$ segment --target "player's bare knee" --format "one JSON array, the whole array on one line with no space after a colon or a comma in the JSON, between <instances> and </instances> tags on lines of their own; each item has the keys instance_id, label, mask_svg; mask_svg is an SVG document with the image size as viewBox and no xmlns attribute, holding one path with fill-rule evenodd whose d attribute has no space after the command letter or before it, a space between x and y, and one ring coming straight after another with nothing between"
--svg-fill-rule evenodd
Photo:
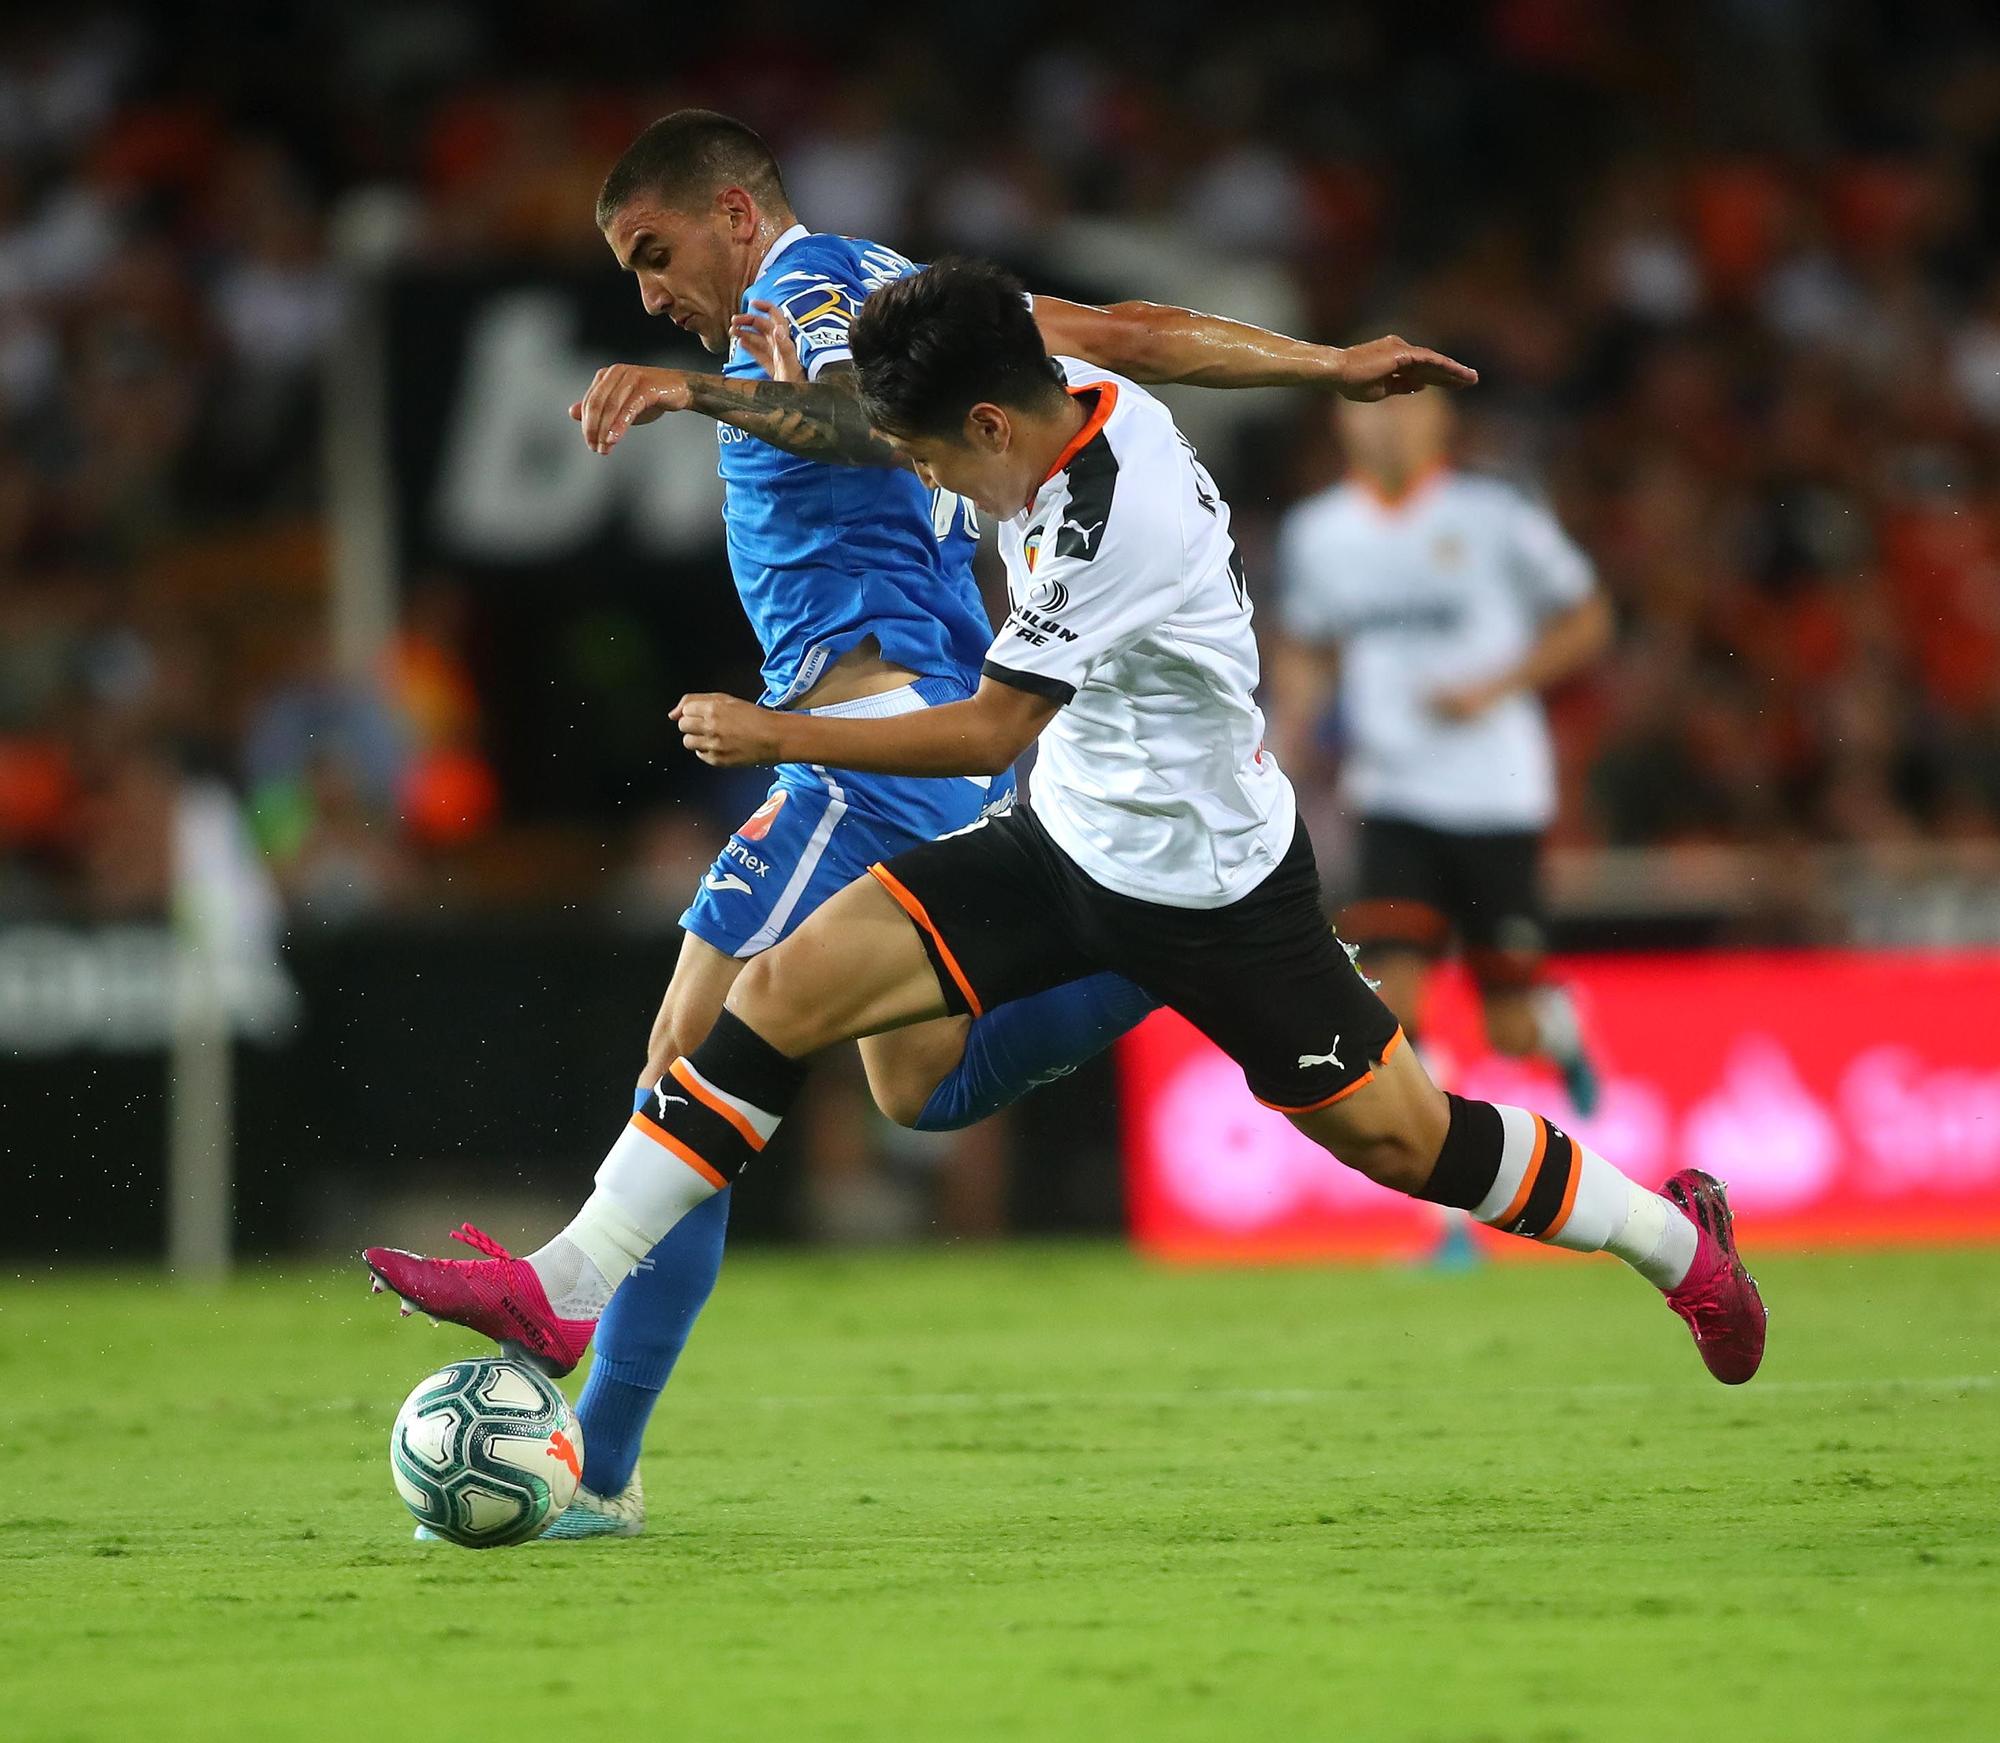
<instances>
[{"instance_id":1,"label":"player's bare knee","mask_svg":"<svg viewBox=\"0 0 2000 1743\"><path fill-rule=\"evenodd\" d=\"M780 1021L792 977L786 971L779 951L769 951L752 959L731 989L726 1006L736 1017L770 1040L769 1029Z\"/></svg>"},{"instance_id":2,"label":"player's bare knee","mask_svg":"<svg viewBox=\"0 0 2000 1743\"><path fill-rule=\"evenodd\" d=\"M871 1074L870 1087L876 1106L885 1117L901 1128L915 1129L938 1086L934 1083L924 1083L907 1073L886 1073L879 1076Z\"/></svg>"},{"instance_id":3,"label":"player's bare knee","mask_svg":"<svg viewBox=\"0 0 2000 1743\"><path fill-rule=\"evenodd\" d=\"M1440 1120L1418 1115L1389 1128L1352 1134L1343 1138L1335 1152L1341 1161L1379 1184L1401 1192L1415 1194L1428 1182L1444 1140L1448 1117L1440 1095Z\"/></svg>"},{"instance_id":4,"label":"player's bare knee","mask_svg":"<svg viewBox=\"0 0 2000 1743\"><path fill-rule=\"evenodd\" d=\"M864 1045L863 1060L872 1097L884 1117L905 1129L917 1129L939 1088L963 1056L962 1031L947 1019L874 1038Z\"/></svg>"},{"instance_id":5,"label":"player's bare knee","mask_svg":"<svg viewBox=\"0 0 2000 1743\"><path fill-rule=\"evenodd\" d=\"M1396 1049L1388 1060L1376 1062L1374 1078L1352 1095L1313 1114L1295 1117L1295 1123L1350 1168L1393 1190L1414 1194L1428 1182L1450 1123L1449 1103L1407 1047Z\"/></svg>"},{"instance_id":6,"label":"player's bare knee","mask_svg":"<svg viewBox=\"0 0 2000 1743\"><path fill-rule=\"evenodd\" d=\"M970 1019L950 1016L911 1025L865 1039L860 1050L872 1096L884 1116L904 1128L919 1129L942 1084L958 1070L963 1062Z\"/></svg>"},{"instance_id":7,"label":"player's bare knee","mask_svg":"<svg viewBox=\"0 0 2000 1743\"><path fill-rule=\"evenodd\" d=\"M828 1027L829 987L797 949L782 946L755 957L737 978L725 1007L778 1051L797 1058L816 1051L841 1035Z\"/></svg>"}]
</instances>

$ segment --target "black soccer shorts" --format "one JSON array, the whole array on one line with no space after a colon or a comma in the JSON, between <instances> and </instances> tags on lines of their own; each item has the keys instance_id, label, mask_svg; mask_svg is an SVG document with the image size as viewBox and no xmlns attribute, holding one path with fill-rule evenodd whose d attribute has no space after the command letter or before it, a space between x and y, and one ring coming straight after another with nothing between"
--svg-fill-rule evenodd
<instances>
[{"instance_id":1,"label":"black soccer shorts","mask_svg":"<svg viewBox=\"0 0 2000 1743\"><path fill-rule=\"evenodd\" d=\"M1447 831L1397 818L1364 817L1358 830L1358 897L1341 912L1341 933L1362 950L1409 949L1428 955L1443 954L1455 932L1476 979L1488 987L1531 984L1539 978L1546 939L1540 893L1540 835L1530 831L1488 832Z\"/></svg>"},{"instance_id":2,"label":"black soccer shorts","mask_svg":"<svg viewBox=\"0 0 2000 1743\"><path fill-rule=\"evenodd\" d=\"M1057 846L1025 806L872 867L872 874L912 917L952 1012L976 1016L993 1007L1102 970L1116 971L1189 1020L1241 1066L1256 1097L1286 1112L1312 1112L1359 1088L1401 1039L1397 1021L1350 962L1325 918L1311 842L1302 822L1283 861L1253 890L1223 908L1187 909L1136 900L1097 884Z\"/></svg>"}]
</instances>

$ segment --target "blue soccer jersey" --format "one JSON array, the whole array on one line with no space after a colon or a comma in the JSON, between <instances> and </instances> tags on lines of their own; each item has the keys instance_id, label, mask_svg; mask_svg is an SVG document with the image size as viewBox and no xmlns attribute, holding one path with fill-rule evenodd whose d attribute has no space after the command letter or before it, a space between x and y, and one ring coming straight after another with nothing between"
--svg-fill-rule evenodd
<instances>
[{"instance_id":1,"label":"blue soccer jersey","mask_svg":"<svg viewBox=\"0 0 2000 1743\"><path fill-rule=\"evenodd\" d=\"M763 650L766 705L792 705L840 656L872 637L885 660L919 675L910 687L834 708L837 713L894 713L963 698L974 692L993 629L970 568L978 534L973 510L950 493L928 491L905 469L842 467L793 455L726 425L718 425L728 551L739 594ZM920 779L785 765L759 811L738 830L707 874L681 924L725 953L746 958L772 946L872 862L967 825L1011 801L1013 777ZM868 292L917 269L893 249L795 227L774 244L743 302L765 301L783 311L809 377L849 357L848 331ZM731 378L767 378L752 358L733 346L723 372Z\"/></svg>"},{"instance_id":2,"label":"blue soccer jersey","mask_svg":"<svg viewBox=\"0 0 2000 1743\"><path fill-rule=\"evenodd\" d=\"M990 621L970 571L977 527L971 508L947 493L927 491L909 470L836 466L795 456L723 423L718 428L728 550L736 584L762 649L766 704L783 707L810 689L834 661L872 636L885 660L925 676L976 675L991 637ZM871 290L917 270L907 258L881 245L796 228L774 244L743 301L766 300L785 313L809 377L848 357L848 332L858 306ZM738 346L726 360L726 377L765 379L767 373Z\"/></svg>"}]
</instances>

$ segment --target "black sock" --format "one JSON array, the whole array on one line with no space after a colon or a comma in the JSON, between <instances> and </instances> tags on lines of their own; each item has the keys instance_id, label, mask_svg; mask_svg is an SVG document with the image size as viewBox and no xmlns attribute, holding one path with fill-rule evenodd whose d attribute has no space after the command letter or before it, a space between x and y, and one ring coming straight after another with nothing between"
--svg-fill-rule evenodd
<instances>
[{"instance_id":1,"label":"black sock","mask_svg":"<svg viewBox=\"0 0 2000 1743\"><path fill-rule=\"evenodd\" d=\"M1450 1112L1449 1127L1429 1180L1416 1196L1440 1204L1470 1210L1480 1204L1493 1187L1500 1170L1504 1146L1504 1130L1499 1110L1491 1103L1468 1100L1448 1091L1446 1097Z\"/></svg>"},{"instance_id":2,"label":"black sock","mask_svg":"<svg viewBox=\"0 0 2000 1743\"><path fill-rule=\"evenodd\" d=\"M653 1088L650 1104L634 1115L664 1136L692 1148L696 1160L724 1180L733 1180L754 1155L760 1152L795 1100L806 1073L805 1062L788 1058L726 1009L719 1014L709 1035L690 1055L678 1060Z\"/></svg>"}]
</instances>

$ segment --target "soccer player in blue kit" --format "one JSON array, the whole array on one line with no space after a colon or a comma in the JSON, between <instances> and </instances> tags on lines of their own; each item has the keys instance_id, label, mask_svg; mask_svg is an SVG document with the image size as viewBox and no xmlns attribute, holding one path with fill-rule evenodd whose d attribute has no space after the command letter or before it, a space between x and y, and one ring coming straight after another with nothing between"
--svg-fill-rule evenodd
<instances>
[{"instance_id":1,"label":"soccer player in blue kit","mask_svg":"<svg viewBox=\"0 0 2000 1743\"><path fill-rule=\"evenodd\" d=\"M597 221L620 265L634 274L649 313L668 317L726 360L721 375L630 365L603 369L571 412L592 448L607 454L638 425L688 410L717 420L730 568L763 652L764 706L848 718L884 718L969 698L993 633L970 568L979 530L971 504L924 486L894 448L871 430L854 388L847 330L869 292L916 270L900 253L872 242L809 232L791 211L774 157L753 130L713 111L683 110L649 125L611 170L598 200ZM1010 806L1013 776L912 778L784 764L764 802L726 844L683 917L684 944L652 1031L631 1118L641 1123L670 1066L704 1040L741 969L874 863ZM965 1126L1095 1054L1148 1013L1154 1002L1121 976L1100 973L985 1012L913 1025L860 1042L871 1091L890 1118L927 1131ZM662 1239L604 1306L593 1367L578 1404L586 1459L578 1500L546 1533L555 1538L637 1534L645 1516L636 1465L645 1425L719 1273L730 1194L721 1191ZM1141 379L1230 387L1313 384L1363 399L1475 379L1465 367L1394 337L1339 351L1189 311L1132 303L1101 309L1036 296L1031 309L1050 347ZM777 355L804 379L772 379ZM485 1252L495 1245L468 1227L460 1237Z\"/></svg>"}]
</instances>

